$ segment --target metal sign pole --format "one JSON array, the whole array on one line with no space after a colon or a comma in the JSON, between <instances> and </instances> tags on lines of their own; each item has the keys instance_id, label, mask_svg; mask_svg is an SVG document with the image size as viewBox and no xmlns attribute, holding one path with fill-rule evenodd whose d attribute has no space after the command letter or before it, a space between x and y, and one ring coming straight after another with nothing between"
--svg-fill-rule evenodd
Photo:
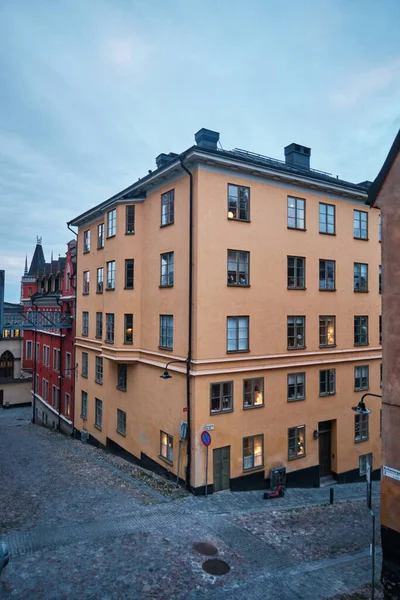
<instances>
[{"instance_id":1,"label":"metal sign pole","mask_svg":"<svg viewBox=\"0 0 400 600\"><path fill-rule=\"evenodd\" d=\"M206 478L205 491L205 495L207 498L208 486L208 451L209 447L207 445L206 448Z\"/></svg>"}]
</instances>

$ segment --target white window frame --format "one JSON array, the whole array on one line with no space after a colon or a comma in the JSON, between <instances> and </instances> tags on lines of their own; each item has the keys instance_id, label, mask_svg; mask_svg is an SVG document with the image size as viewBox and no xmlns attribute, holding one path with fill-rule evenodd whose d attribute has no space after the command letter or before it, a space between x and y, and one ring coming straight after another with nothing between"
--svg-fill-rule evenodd
<instances>
[{"instance_id":1,"label":"white window frame","mask_svg":"<svg viewBox=\"0 0 400 600\"><path fill-rule=\"evenodd\" d=\"M107 290L114 290L115 288L116 276L116 269L115 260L111 261L109 261L105 264L107 264Z\"/></svg>"},{"instance_id":2,"label":"white window frame","mask_svg":"<svg viewBox=\"0 0 400 600\"><path fill-rule=\"evenodd\" d=\"M107 239L116 235L116 209L111 209L113 210L108 211L107 216Z\"/></svg>"},{"instance_id":3,"label":"white window frame","mask_svg":"<svg viewBox=\"0 0 400 600\"><path fill-rule=\"evenodd\" d=\"M161 430L160 433L160 458L173 465L173 436Z\"/></svg>"}]
</instances>

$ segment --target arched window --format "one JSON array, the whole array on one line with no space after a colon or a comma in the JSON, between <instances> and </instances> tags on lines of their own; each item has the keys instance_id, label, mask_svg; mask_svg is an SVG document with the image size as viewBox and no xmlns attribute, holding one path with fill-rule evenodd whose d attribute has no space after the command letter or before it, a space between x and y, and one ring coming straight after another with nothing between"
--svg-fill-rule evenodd
<instances>
[{"instance_id":1,"label":"arched window","mask_svg":"<svg viewBox=\"0 0 400 600\"><path fill-rule=\"evenodd\" d=\"M0 378L13 378L14 372L14 358L13 354L9 351L5 351L0 358Z\"/></svg>"}]
</instances>

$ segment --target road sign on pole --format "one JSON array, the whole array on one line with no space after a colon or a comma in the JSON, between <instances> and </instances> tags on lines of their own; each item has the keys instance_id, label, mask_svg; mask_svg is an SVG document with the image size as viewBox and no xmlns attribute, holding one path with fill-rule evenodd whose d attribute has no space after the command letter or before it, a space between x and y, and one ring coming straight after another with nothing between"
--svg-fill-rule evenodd
<instances>
[{"instance_id":1,"label":"road sign on pole","mask_svg":"<svg viewBox=\"0 0 400 600\"><path fill-rule=\"evenodd\" d=\"M204 446L208 447L211 443L211 436L208 431L203 431L201 434L201 442L202 442Z\"/></svg>"}]
</instances>

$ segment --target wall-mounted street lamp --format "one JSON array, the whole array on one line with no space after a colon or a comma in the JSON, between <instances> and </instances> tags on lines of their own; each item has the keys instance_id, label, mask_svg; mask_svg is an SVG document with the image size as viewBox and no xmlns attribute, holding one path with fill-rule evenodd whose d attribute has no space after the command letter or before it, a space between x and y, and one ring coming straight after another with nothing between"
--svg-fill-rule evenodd
<instances>
[{"instance_id":1,"label":"wall-mounted street lamp","mask_svg":"<svg viewBox=\"0 0 400 600\"><path fill-rule=\"evenodd\" d=\"M371 393L367 393L362 396L362 397L360 401L356 407L352 407L352 410L359 414L370 414L371 410L366 407L364 400L365 397L370 396L381 398L382 398L382 395L379 395Z\"/></svg>"},{"instance_id":2,"label":"wall-mounted street lamp","mask_svg":"<svg viewBox=\"0 0 400 600\"><path fill-rule=\"evenodd\" d=\"M181 360L173 360L169 362L166 364L164 372L160 377L161 378L166 380L172 378L168 371L168 366L173 363L186 363L188 362L187 359L183 359Z\"/></svg>"}]
</instances>

